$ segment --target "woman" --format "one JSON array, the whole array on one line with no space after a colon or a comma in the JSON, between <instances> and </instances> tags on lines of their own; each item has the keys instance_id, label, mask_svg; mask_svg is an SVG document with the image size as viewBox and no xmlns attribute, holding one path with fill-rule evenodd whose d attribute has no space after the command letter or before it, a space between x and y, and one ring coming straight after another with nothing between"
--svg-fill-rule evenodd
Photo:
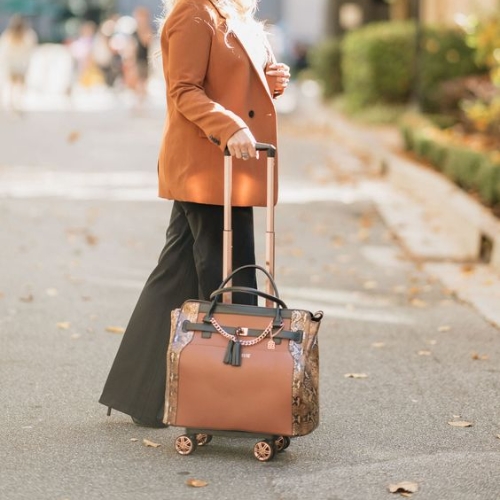
<instances>
[{"instance_id":1,"label":"woman","mask_svg":"<svg viewBox=\"0 0 500 500\"><path fill-rule=\"evenodd\" d=\"M252 206L266 206L266 158L259 158L255 148L256 140L275 144L277 139L276 114L272 99L283 93L289 81L289 67L275 62L262 26L253 18L257 0L169 0L170 12L161 31L161 45L167 89L168 118L161 145L158 166L160 196L174 201L164 249L161 253L158 264L146 284L131 318L99 402L132 416L135 423L161 428L165 390L165 360L170 330L170 312L188 299L197 298L207 300L211 292L219 286L222 278L223 183L223 153L226 146L234 158L233 218L234 236L233 261L235 267L255 263ZM234 278L236 285L256 286L255 272L249 271ZM254 303L254 299L238 295L234 300L241 303Z\"/></svg>"},{"instance_id":2,"label":"woman","mask_svg":"<svg viewBox=\"0 0 500 500\"><path fill-rule=\"evenodd\" d=\"M3 66L7 77L10 82L10 107L15 110L20 110L24 92L26 76L28 71L32 54L38 42L36 33L31 29L20 15L14 15L10 20L7 28L0 38L0 66Z\"/></svg>"}]
</instances>

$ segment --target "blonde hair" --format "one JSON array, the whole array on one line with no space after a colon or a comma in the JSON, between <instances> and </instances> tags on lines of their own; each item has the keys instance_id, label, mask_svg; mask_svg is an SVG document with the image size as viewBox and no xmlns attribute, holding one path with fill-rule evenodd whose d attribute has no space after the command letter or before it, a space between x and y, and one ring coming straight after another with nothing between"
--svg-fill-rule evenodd
<instances>
[{"instance_id":1,"label":"blonde hair","mask_svg":"<svg viewBox=\"0 0 500 500\"><path fill-rule=\"evenodd\" d=\"M257 9L257 4L259 0L214 0L215 5L230 19L238 19L242 21L254 21L254 16ZM166 18L175 5L180 0L163 0L164 6L164 18Z\"/></svg>"}]
</instances>

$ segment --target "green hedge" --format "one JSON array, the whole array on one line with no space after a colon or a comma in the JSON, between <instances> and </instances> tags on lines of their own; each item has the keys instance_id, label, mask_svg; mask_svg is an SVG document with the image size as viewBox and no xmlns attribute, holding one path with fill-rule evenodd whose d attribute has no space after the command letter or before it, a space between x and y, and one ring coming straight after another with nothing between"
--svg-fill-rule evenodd
<instances>
[{"instance_id":1,"label":"green hedge","mask_svg":"<svg viewBox=\"0 0 500 500\"><path fill-rule=\"evenodd\" d=\"M414 89L414 82L416 47L416 25L412 22L396 22L392 21L369 24L346 35L341 45L343 85L350 106L355 109L381 102L394 103L408 102ZM430 111L438 108L440 83L453 78L479 72L474 60L474 51L467 46L463 32L451 28L424 27L422 35L418 75L420 97L423 108Z\"/></svg>"},{"instance_id":2,"label":"green hedge","mask_svg":"<svg viewBox=\"0 0 500 500\"><path fill-rule=\"evenodd\" d=\"M311 50L309 58L311 68L316 78L322 83L324 96L326 98L330 98L343 92L342 79L342 73L341 62L342 58L341 51L341 41L336 38L332 38L321 43Z\"/></svg>"},{"instance_id":3,"label":"green hedge","mask_svg":"<svg viewBox=\"0 0 500 500\"><path fill-rule=\"evenodd\" d=\"M485 204L491 206L500 204L500 155L476 150L457 144L438 133L438 129L427 122L411 120L401 124L402 134L406 148L422 159L426 160L458 185L466 190L476 192Z\"/></svg>"}]
</instances>

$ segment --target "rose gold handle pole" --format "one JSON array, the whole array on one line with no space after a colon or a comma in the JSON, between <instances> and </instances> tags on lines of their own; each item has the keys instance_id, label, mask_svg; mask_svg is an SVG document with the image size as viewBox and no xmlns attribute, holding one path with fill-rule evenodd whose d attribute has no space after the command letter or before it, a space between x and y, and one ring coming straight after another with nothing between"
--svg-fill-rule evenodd
<instances>
[{"instance_id":1,"label":"rose gold handle pole","mask_svg":"<svg viewBox=\"0 0 500 500\"><path fill-rule=\"evenodd\" d=\"M275 185L275 160L274 156L268 156L267 161L267 205L266 238L266 268L273 278L275 274L275 201L274 197ZM272 295L275 293L269 279L266 282L266 292ZM266 299L266 307L273 307L273 303Z\"/></svg>"},{"instance_id":2,"label":"rose gold handle pole","mask_svg":"<svg viewBox=\"0 0 500 500\"><path fill-rule=\"evenodd\" d=\"M232 212L231 206L232 198L232 157L227 150L224 157L224 217L223 240L223 280L232 272ZM224 294L222 299L224 303L231 303L232 294ZM231 287L231 281L226 286Z\"/></svg>"}]
</instances>

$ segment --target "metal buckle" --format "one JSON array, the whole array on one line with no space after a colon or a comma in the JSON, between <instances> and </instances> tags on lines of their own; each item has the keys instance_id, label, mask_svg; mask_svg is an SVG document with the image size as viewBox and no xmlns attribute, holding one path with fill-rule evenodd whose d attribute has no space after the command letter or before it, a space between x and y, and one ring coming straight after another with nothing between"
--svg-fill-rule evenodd
<instances>
[{"instance_id":1,"label":"metal buckle","mask_svg":"<svg viewBox=\"0 0 500 500\"><path fill-rule=\"evenodd\" d=\"M236 328L235 329L235 335L238 336L248 336L248 333L249 329L247 328L242 327L238 327Z\"/></svg>"}]
</instances>

